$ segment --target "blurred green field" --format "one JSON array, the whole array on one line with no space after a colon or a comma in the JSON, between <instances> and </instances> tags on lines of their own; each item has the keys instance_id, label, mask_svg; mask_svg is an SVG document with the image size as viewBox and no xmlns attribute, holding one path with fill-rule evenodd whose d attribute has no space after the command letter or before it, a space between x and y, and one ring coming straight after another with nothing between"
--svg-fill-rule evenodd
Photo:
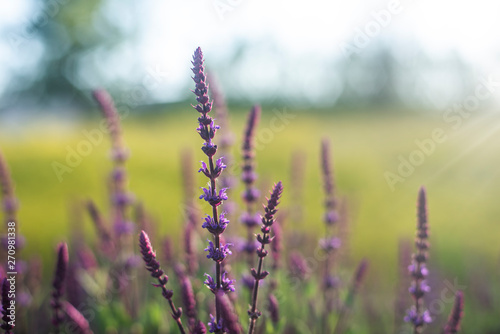
<instances>
[{"instance_id":1,"label":"blurred green field","mask_svg":"<svg viewBox=\"0 0 500 334\"><path fill-rule=\"evenodd\" d=\"M466 287L466 293L474 293L476 288L468 273L478 270L491 285L495 305L500 305L498 284L500 220L500 154L500 115L489 113L478 114L468 119L455 129L440 117L419 113L336 113L286 110L291 117L280 119L273 108L264 108L258 134L259 148L257 153L259 184L268 189L274 181L282 180L285 187L283 209L291 206L289 188L292 152L302 151L306 164L303 197L304 220L292 228L314 235L322 234L323 195L319 165L319 143L325 136L331 140L338 194L348 200L350 220L350 245L353 259L368 258L371 264L367 284L372 298L392 296L397 280L397 253L399 238L413 238L415 227L416 194L421 184L426 186L428 194L431 235L431 268L441 268L440 274L452 281L456 278ZM105 137L70 173L65 173L60 183L52 165L54 161L64 164L68 147L75 149L85 138L81 131L98 128L99 118L72 123L51 119L34 121L22 129L4 128L0 136L1 147L11 168L21 206L19 214L21 232L27 237L27 245L22 257L39 254L50 263L56 242L70 238L72 224L82 224L87 238L93 238L93 228L87 216L80 220L74 204L93 197L103 211L107 210L106 178L111 167L109 156L109 143ZM128 165L130 189L160 223L160 233L176 236L181 232L183 194L181 180L180 155L183 150L191 150L195 161L202 160L201 142L196 132L196 111L186 110L166 110L153 117L130 116L123 121L125 141L132 153ZM397 173L400 154L407 159L412 152L419 149L415 141L431 138L435 128L442 128L447 140L436 144L435 148L413 172L391 190L384 175L387 171ZM242 109L231 116L231 129L235 134L234 156L238 155L245 115ZM392 298L383 298L377 306L381 311L392 313ZM465 319L468 329L487 320L479 316ZM206 179L198 177L195 184L202 186ZM241 187L235 189L239 201ZM53 271L49 264L46 272ZM292 250L295 245L285 245ZM180 244L179 238L173 240Z\"/></svg>"}]
</instances>

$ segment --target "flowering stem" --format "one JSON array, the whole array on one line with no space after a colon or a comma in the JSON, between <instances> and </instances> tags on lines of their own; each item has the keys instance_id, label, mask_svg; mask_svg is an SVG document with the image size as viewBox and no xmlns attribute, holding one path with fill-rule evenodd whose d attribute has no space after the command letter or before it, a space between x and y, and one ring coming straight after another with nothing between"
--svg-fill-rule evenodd
<instances>
[{"instance_id":1,"label":"flowering stem","mask_svg":"<svg viewBox=\"0 0 500 334\"><path fill-rule=\"evenodd\" d=\"M176 322L181 333L184 334L186 333L180 318L180 310L176 308L171 298L167 300L169 301L168 302L172 311L172 316ZM176 315L179 314L179 316Z\"/></svg>"},{"instance_id":2,"label":"flowering stem","mask_svg":"<svg viewBox=\"0 0 500 334\"><path fill-rule=\"evenodd\" d=\"M428 229L428 225L426 201L426 190L422 187L419 192L417 207L417 230L415 242L417 250L413 257L412 263L408 268L413 281L410 289L410 293L414 300L414 304L412 308L408 310L405 320L413 324L414 334L418 334L422 332L426 323L430 323L432 320L430 316L429 311L425 309L424 300L423 298L426 292L430 291L430 287L426 284L426 278L428 275L428 270L426 266L428 255L429 244L428 239L429 234Z\"/></svg>"},{"instance_id":3,"label":"flowering stem","mask_svg":"<svg viewBox=\"0 0 500 334\"><path fill-rule=\"evenodd\" d=\"M142 230L139 237L139 242L141 254L146 265L146 269L150 272L152 277L157 279L158 284L153 284L153 286L162 288L162 296L167 300L172 311L172 317L176 322L178 326L181 333L184 334L186 333L183 326L181 321L182 309L180 308L176 308L172 300L173 295L173 291L166 288L166 285L168 281L168 277L161 268L159 263L156 258L156 254L153 248L148 235Z\"/></svg>"},{"instance_id":4,"label":"flowering stem","mask_svg":"<svg viewBox=\"0 0 500 334\"><path fill-rule=\"evenodd\" d=\"M57 250L57 259L54 276L53 283L53 288L51 304L53 311L52 323L54 327L54 332L59 334L59 329L60 325L64 322L64 317L62 313L62 297L64 293L65 284L68 265L68 249L66 243L60 243Z\"/></svg>"},{"instance_id":5,"label":"flowering stem","mask_svg":"<svg viewBox=\"0 0 500 334\"><path fill-rule=\"evenodd\" d=\"M215 170L212 156L210 156L209 159L210 176L211 174L210 181L212 192L212 196L216 196L216 181L214 177ZM221 287L221 262L216 260L216 290L218 291ZM220 308L220 304L217 298L215 299L216 309L216 317L217 323L220 323L221 315ZM217 205L212 205L213 216L215 224L218 225L218 212ZM215 242L215 248L220 250L220 234L214 234Z\"/></svg>"},{"instance_id":6,"label":"flowering stem","mask_svg":"<svg viewBox=\"0 0 500 334\"><path fill-rule=\"evenodd\" d=\"M251 306L249 311L250 321L248 332L250 334L254 334L256 322L262 313L257 310L257 301L260 281L266 277L270 272L263 271L263 262L268 253L265 249L265 245L271 243L273 238L270 237L271 227L275 221L274 216L277 211L277 206L282 193L283 187L280 180L274 187L265 209L265 214L261 217L262 223L261 230L262 234L257 235L257 240L261 245L257 250L257 254L259 258L257 270L254 268L251 269L252 276L254 277L254 282Z\"/></svg>"},{"instance_id":7,"label":"flowering stem","mask_svg":"<svg viewBox=\"0 0 500 334\"><path fill-rule=\"evenodd\" d=\"M219 299L216 295L220 293L224 294L229 291L234 291L233 281L226 278L222 272L222 262L231 252L228 248L229 244L222 245L220 236L224 231L229 222L224 216L226 212L218 213L218 207L223 201L227 200L226 188L217 190L216 185L216 180L221 174L226 167L221 158L217 159L214 163L214 156L217 152L217 146L212 141L217 131L220 127L214 123L214 121L208 113L212 110L212 103L208 95L208 86L205 73L203 54L199 47L194 53L192 62L193 66L192 70L194 74L195 89L193 92L197 97L196 99L199 104L193 106L201 115L198 119L199 124L197 131L204 142L202 149L208 159L208 168L206 163L202 161L202 166L199 170L210 180L208 189L203 188L204 193L199 197L209 203L212 207L212 218L208 214L202 227L207 229L213 236L213 242L209 239L209 246L205 250L209 252L206 258L211 258L215 263L216 271L214 280L210 275L206 274L207 278L205 283L215 296L216 315L209 324L212 332L219 332L224 330L221 321L222 315L222 311Z\"/></svg>"},{"instance_id":8,"label":"flowering stem","mask_svg":"<svg viewBox=\"0 0 500 334\"><path fill-rule=\"evenodd\" d=\"M246 207L246 211L241 218L242 222L247 228L247 237L245 249L248 255L247 260L249 265L253 266L253 259L252 254L255 250L253 229L260 224L258 215L256 215L255 204L259 197L259 191L254 186L257 176L255 172L255 152L254 148L255 144L255 131L260 118L261 110L260 106L254 105L250 111L244 133L242 150L243 166L242 180L245 185L245 189L242 195Z\"/></svg>"},{"instance_id":9,"label":"flowering stem","mask_svg":"<svg viewBox=\"0 0 500 334\"><path fill-rule=\"evenodd\" d=\"M257 312L257 302L259 285L261 278L255 278L252 295L252 304L251 308L249 312L250 316L250 324L248 333L253 334L255 329L255 325L257 320L260 315L260 312ZM260 257L259 259L257 273L257 277L260 277L262 274L263 262L264 258ZM262 249L264 252L264 245L262 245ZM264 238L267 237L267 234L264 234Z\"/></svg>"}]
</instances>

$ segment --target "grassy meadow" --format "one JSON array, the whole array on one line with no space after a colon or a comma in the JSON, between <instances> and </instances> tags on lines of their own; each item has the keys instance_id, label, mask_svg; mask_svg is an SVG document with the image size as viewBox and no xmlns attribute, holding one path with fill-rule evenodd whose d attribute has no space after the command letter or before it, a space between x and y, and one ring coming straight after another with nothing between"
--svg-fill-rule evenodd
<instances>
[{"instance_id":1,"label":"grassy meadow","mask_svg":"<svg viewBox=\"0 0 500 334\"><path fill-rule=\"evenodd\" d=\"M466 313L463 333L492 333L500 328L500 321L493 327L494 315L500 308L499 268L500 242L500 153L499 114L483 112L457 123L446 123L439 114L404 112L341 112L297 110L264 107L257 134L258 186L267 191L275 181L282 180L285 188L281 208L284 212L297 205L301 206L303 214L301 221L288 216L284 233L299 232L311 235L311 250L315 247L314 240L323 233L323 194L319 162L320 140L327 136L332 145L337 194L347 200L349 219L349 247L352 268L364 256L371 262L364 290L364 296L382 316L383 322L391 329L398 269L398 245L401 238L412 239L415 233L417 191L422 184L427 188L431 234L430 267L431 277L438 293L445 285L444 280L452 282L456 279L464 288L466 296ZM55 118L35 120L22 128L4 128L0 136L1 148L10 166L20 204L19 219L21 226L20 231L28 240L21 257L40 255L45 262L44 273L49 276L53 270L53 255L57 241L70 239L72 233L83 233L90 241L94 236L94 229L88 216L77 204L92 197L105 212L107 208L106 179L111 168L108 139L105 135L74 168L58 177L53 167L54 161L66 165L68 148L75 150L86 138L82 131L97 129L101 120L97 117L73 122L62 121ZM163 110L154 116L131 115L123 120L123 133L132 156L127 164L130 189L159 224L159 235L171 234L176 245L180 249L183 218L182 208L183 196L180 157L184 150L191 151L196 171L202 158L201 141L195 131L197 113L187 105L182 110L175 108ZM442 129L440 139L428 153L414 154L420 164L391 187L387 181L387 172L398 174L401 156L408 160L411 153L421 148L414 142L432 139L434 129ZM301 152L305 168L299 204L291 196L291 165L293 152ZM246 111L238 108L231 117L231 130L235 136L234 154L238 162ZM443 324L453 303L445 303L445 310L436 315L436 325ZM231 194L240 203L242 186L238 185ZM195 180L196 186L203 186L207 180L198 174ZM289 251L298 248L284 239L284 246ZM484 294L489 300L489 306L479 307ZM367 310L360 298L357 308L361 313ZM240 229L237 221L227 228Z\"/></svg>"}]
</instances>

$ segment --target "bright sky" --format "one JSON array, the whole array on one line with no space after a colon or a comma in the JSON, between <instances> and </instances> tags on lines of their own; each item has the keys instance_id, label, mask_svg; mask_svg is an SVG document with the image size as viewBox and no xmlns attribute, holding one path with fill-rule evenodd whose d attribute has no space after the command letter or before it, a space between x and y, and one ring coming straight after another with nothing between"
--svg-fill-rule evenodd
<instances>
[{"instance_id":1,"label":"bright sky","mask_svg":"<svg viewBox=\"0 0 500 334\"><path fill-rule=\"evenodd\" d=\"M304 70L305 79L322 60L343 57L340 45L353 45L357 34L371 28L376 29L374 38L387 36L403 45L405 41L416 42L433 58L438 60L455 50L480 73L498 73L500 52L500 21L497 16L500 11L500 2L491 0L434 1L428 0L378 0L324 1L312 0L304 2L253 0L208 0L178 1L144 0L141 5L123 9L123 1L111 0L109 6L111 14L125 23L136 20L140 29L140 44L124 45L124 54L138 58L145 68L155 68L168 73L169 79L161 94L170 94L173 99L178 93L178 83L189 80L187 62L196 46L201 46L210 59L222 59L229 57L238 41L245 40L255 41L268 40L286 55L283 59L270 59L264 55L254 54L255 66L250 71L255 72L256 82L247 84L257 86L268 78L272 81L274 61L282 61L290 64L290 71L302 71L296 65L310 60L309 69ZM0 33L4 35L5 27L29 20L30 0L0 1ZM8 83L8 69L33 62L33 55L21 55L7 43L0 43L0 90ZM127 76L127 57L114 57L110 68L119 75ZM383 19L382 25L377 25L374 12Z\"/></svg>"}]
</instances>

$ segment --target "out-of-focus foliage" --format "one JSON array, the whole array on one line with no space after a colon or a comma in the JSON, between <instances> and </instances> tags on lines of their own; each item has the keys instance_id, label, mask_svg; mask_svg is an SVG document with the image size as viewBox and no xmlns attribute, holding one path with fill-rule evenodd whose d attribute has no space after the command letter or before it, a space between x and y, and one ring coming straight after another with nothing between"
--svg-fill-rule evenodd
<instances>
[{"instance_id":1,"label":"out-of-focus foliage","mask_svg":"<svg viewBox=\"0 0 500 334\"><path fill-rule=\"evenodd\" d=\"M11 46L17 48L15 52L34 52L34 58L38 54L33 50L37 44L42 50L37 59L35 68L27 73L22 69L13 75L12 84L2 104L25 104L26 100L38 103L52 101L66 101L65 106L70 105L74 109L88 104L88 98L81 92L111 81L106 79L106 63L125 38L130 39L134 36L133 31L134 21L129 20L124 24L124 17L123 8L118 11L113 11L113 6L118 6L112 2L99 0L81 1L70 1L55 0L51 1L34 1L32 12L27 21L20 23L20 28L11 33ZM118 18L112 13L119 13Z\"/></svg>"}]
</instances>

